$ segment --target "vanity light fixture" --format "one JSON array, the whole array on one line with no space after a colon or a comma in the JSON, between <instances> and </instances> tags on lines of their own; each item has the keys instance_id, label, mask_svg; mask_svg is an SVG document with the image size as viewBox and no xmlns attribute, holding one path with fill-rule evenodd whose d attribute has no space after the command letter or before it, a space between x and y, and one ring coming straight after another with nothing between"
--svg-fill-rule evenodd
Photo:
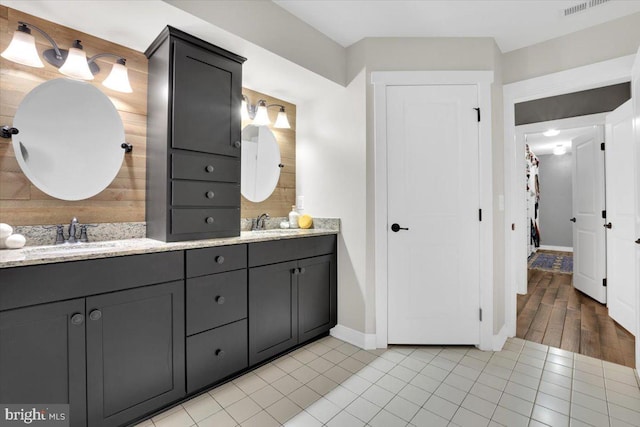
<instances>
[{"instance_id":1,"label":"vanity light fixture","mask_svg":"<svg viewBox=\"0 0 640 427\"><path fill-rule=\"evenodd\" d=\"M252 105L246 96L242 94L242 99L241 116L243 120L251 119L253 120L253 124L258 126L271 124L268 114L268 108L277 107L280 109L275 123L274 124L274 128L290 129L291 127L288 121L284 106L280 104L267 104L266 100L262 99L258 101L256 105Z\"/></svg>"},{"instance_id":2,"label":"vanity light fixture","mask_svg":"<svg viewBox=\"0 0 640 427\"><path fill-rule=\"evenodd\" d=\"M550 129L544 132L543 133L544 136L549 137L557 136L557 135L561 132L555 129Z\"/></svg>"},{"instance_id":3,"label":"vanity light fixture","mask_svg":"<svg viewBox=\"0 0 640 427\"><path fill-rule=\"evenodd\" d=\"M34 36L30 34L32 29L37 30L53 47L44 51L43 56L46 61L57 68L63 74L72 78L91 81L100 69L95 59L107 56L118 58L111 72L102 84L113 90L128 93L132 92L131 86L129 82L125 59L118 55L108 53L98 54L88 59L79 40L75 40L72 47L68 50L60 49L56 42L44 31L30 23L19 21L18 26L8 47L0 55L8 60L25 65L40 68L45 66L38 55Z\"/></svg>"}]
</instances>

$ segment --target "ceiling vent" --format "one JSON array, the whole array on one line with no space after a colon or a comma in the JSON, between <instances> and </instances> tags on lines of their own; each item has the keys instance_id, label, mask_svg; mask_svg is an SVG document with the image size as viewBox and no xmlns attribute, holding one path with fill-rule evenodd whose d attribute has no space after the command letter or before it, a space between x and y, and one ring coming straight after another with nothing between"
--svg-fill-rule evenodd
<instances>
[{"instance_id":1,"label":"ceiling vent","mask_svg":"<svg viewBox=\"0 0 640 427\"><path fill-rule=\"evenodd\" d=\"M583 2L568 8L563 11L564 16L568 16L583 12L591 8L601 5L610 1L611 0L589 0L584 2Z\"/></svg>"}]
</instances>

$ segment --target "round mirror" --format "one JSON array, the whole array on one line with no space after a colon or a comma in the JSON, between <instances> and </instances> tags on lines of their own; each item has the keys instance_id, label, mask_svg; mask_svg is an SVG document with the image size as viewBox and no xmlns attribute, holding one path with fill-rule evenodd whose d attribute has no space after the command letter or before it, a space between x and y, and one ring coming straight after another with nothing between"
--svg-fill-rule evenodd
<instances>
[{"instance_id":1,"label":"round mirror","mask_svg":"<svg viewBox=\"0 0 640 427\"><path fill-rule=\"evenodd\" d=\"M281 160L279 147L277 142L275 136L268 126L247 125L242 132L241 182L241 192L244 197L250 201L255 202L259 202L263 201L269 197L277 186L280 174L280 164Z\"/></svg>"},{"instance_id":2,"label":"round mirror","mask_svg":"<svg viewBox=\"0 0 640 427\"><path fill-rule=\"evenodd\" d=\"M106 95L89 83L67 79L56 79L42 83L25 96L15 115L13 124L19 131L12 139L15 156L23 172L35 186L50 196L65 200L82 200L100 193L112 182L122 165L124 151L121 145L125 141L124 128L120 117L113 104Z\"/></svg>"}]
</instances>

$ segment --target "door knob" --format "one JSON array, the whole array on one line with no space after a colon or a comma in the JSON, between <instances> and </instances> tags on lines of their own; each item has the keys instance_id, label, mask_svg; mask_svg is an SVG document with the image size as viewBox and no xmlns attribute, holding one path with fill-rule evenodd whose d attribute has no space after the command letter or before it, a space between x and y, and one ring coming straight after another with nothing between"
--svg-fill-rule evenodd
<instances>
[{"instance_id":1,"label":"door knob","mask_svg":"<svg viewBox=\"0 0 640 427\"><path fill-rule=\"evenodd\" d=\"M608 223L603 225L604 227L608 229L612 229L612 223L610 222Z\"/></svg>"},{"instance_id":2,"label":"door knob","mask_svg":"<svg viewBox=\"0 0 640 427\"><path fill-rule=\"evenodd\" d=\"M84 320L84 316L78 312L71 317L71 323L74 325L80 325L82 324Z\"/></svg>"},{"instance_id":3,"label":"door knob","mask_svg":"<svg viewBox=\"0 0 640 427\"><path fill-rule=\"evenodd\" d=\"M400 227L400 225L396 223L394 223L393 225L392 223L391 229L393 232L397 232L401 230L409 230L409 228Z\"/></svg>"},{"instance_id":4,"label":"door knob","mask_svg":"<svg viewBox=\"0 0 640 427\"><path fill-rule=\"evenodd\" d=\"M576 218L574 217L569 220L574 223L576 222Z\"/></svg>"},{"instance_id":5,"label":"door knob","mask_svg":"<svg viewBox=\"0 0 640 427\"><path fill-rule=\"evenodd\" d=\"M640 238L636 240L635 243L640 245Z\"/></svg>"}]
</instances>

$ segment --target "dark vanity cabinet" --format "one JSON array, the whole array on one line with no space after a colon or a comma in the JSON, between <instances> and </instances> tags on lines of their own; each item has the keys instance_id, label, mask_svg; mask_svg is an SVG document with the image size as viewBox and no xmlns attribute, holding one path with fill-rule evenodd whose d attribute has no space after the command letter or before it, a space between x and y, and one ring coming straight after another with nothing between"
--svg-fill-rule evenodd
<instances>
[{"instance_id":1,"label":"dark vanity cabinet","mask_svg":"<svg viewBox=\"0 0 640 427\"><path fill-rule=\"evenodd\" d=\"M0 269L0 403L70 404L71 427L111 427L128 425L240 374L309 340L325 335L336 323L336 235L326 235L116 257Z\"/></svg>"},{"instance_id":2,"label":"dark vanity cabinet","mask_svg":"<svg viewBox=\"0 0 640 427\"><path fill-rule=\"evenodd\" d=\"M328 332L337 322L336 265L335 236L318 237L264 242L249 245L249 363L255 364L274 356L296 345Z\"/></svg>"},{"instance_id":3,"label":"dark vanity cabinet","mask_svg":"<svg viewBox=\"0 0 640 427\"><path fill-rule=\"evenodd\" d=\"M241 102L242 65L244 58L168 26L144 53L149 60L147 134L147 167L146 216L148 237L168 242L234 236L240 233L240 180L241 126L240 110Z\"/></svg>"},{"instance_id":4,"label":"dark vanity cabinet","mask_svg":"<svg viewBox=\"0 0 640 427\"><path fill-rule=\"evenodd\" d=\"M187 332L186 347L187 392L191 393L211 385L248 367L247 346L247 245L242 245L196 249L186 251L186 328Z\"/></svg>"},{"instance_id":5,"label":"dark vanity cabinet","mask_svg":"<svg viewBox=\"0 0 640 427\"><path fill-rule=\"evenodd\" d=\"M185 396L184 355L184 265L182 251L13 268L0 270L2 281L0 285L0 403L70 403L70 420L73 427L120 426L171 403Z\"/></svg>"},{"instance_id":6,"label":"dark vanity cabinet","mask_svg":"<svg viewBox=\"0 0 640 427\"><path fill-rule=\"evenodd\" d=\"M70 405L71 427L86 427L86 374L84 314L85 306L83 298L67 301L41 305L32 307L0 312L0 403L53 403Z\"/></svg>"}]
</instances>

